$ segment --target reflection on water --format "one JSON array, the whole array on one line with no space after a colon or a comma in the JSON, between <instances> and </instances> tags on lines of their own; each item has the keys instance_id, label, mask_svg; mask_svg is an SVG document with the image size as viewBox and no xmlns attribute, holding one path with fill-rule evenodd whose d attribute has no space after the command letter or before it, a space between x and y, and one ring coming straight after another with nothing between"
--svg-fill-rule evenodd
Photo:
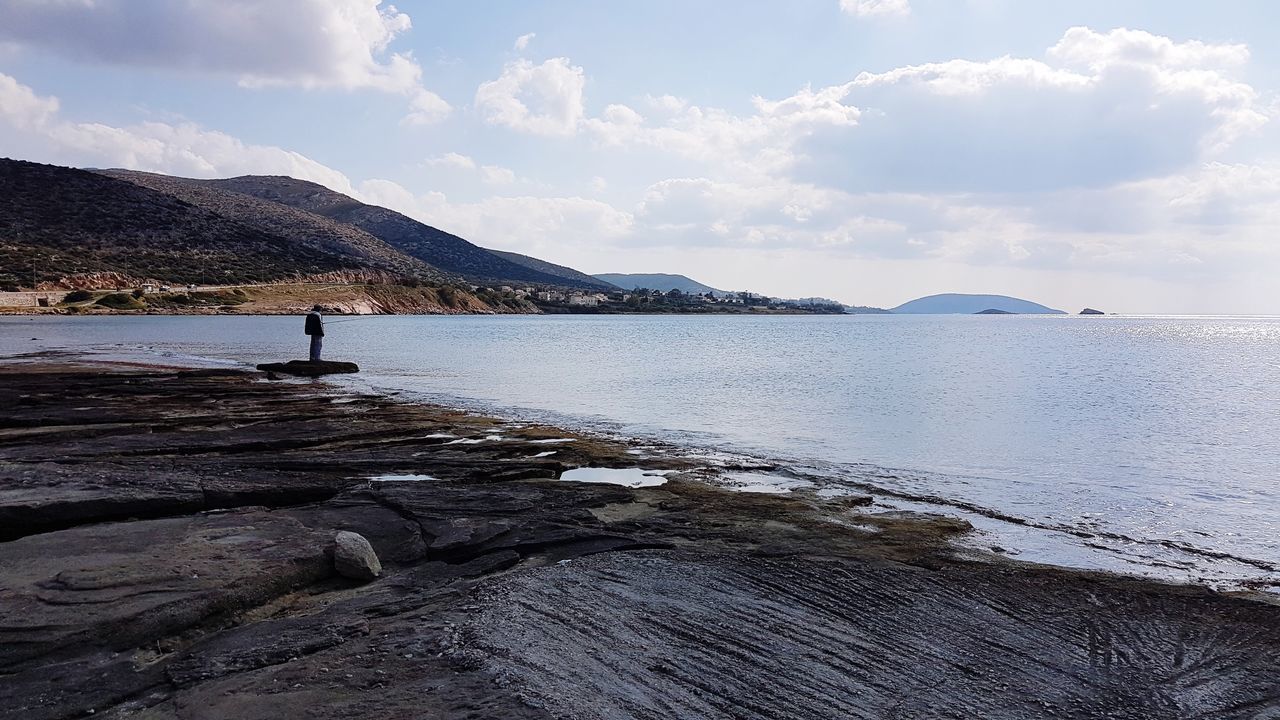
<instances>
[{"instance_id":1,"label":"reflection on water","mask_svg":"<svg viewBox=\"0 0 1280 720\"><path fill-rule=\"evenodd\" d=\"M1002 317L943 316L701 317L622 316L465 317L371 317L334 325L326 339L326 356L361 363L363 374L343 382L473 407L497 408L525 416L780 458L821 469L821 483L837 486L845 480L951 501L1048 528L1066 528L1118 546L1189 547L1280 565L1280 503L1274 490L1280 456L1280 320L1274 318ZM271 317L0 318L0 354L61 346L133 357L140 351L253 363L305 356L301 318Z\"/></svg>"},{"instance_id":2,"label":"reflection on water","mask_svg":"<svg viewBox=\"0 0 1280 720\"><path fill-rule=\"evenodd\" d=\"M600 483L620 485L631 487L649 487L662 485L667 481L666 472L631 468L620 469L589 467L583 467L565 471L559 479L563 481L591 483Z\"/></svg>"}]
</instances>

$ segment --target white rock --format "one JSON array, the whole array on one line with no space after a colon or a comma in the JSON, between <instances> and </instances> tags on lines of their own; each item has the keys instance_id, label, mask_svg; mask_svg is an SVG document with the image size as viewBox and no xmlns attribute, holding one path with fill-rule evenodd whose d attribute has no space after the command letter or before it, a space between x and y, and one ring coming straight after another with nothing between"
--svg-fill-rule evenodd
<instances>
[{"instance_id":1,"label":"white rock","mask_svg":"<svg viewBox=\"0 0 1280 720\"><path fill-rule=\"evenodd\" d=\"M358 580L369 581L377 578L381 573L381 564L373 548L366 538L357 533L346 531L339 531L335 537L334 561L336 571L342 576Z\"/></svg>"}]
</instances>

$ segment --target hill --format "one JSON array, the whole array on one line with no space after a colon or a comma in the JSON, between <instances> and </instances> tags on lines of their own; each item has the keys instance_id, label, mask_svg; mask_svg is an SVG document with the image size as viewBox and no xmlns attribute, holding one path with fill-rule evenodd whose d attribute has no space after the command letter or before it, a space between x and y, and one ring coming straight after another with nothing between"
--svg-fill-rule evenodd
<instances>
[{"instance_id":1,"label":"hill","mask_svg":"<svg viewBox=\"0 0 1280 720\"><path fill-rule=\"evenodd\" d=\"M980 295L949 293L929 296L913 300L891 309L892 313L907 314L975 314L993 310L1013 314L1065 314L1064 312L1022 299L999 295Z\"/></svg>"},{"instance_id":2,"label":"hill","mask_svg":"<svg viewBox=\"0 0 1280 720\"><path fill-rule=\"evenodd\" d=\"M607 282L568 267L555 264L529 256L507 251L490 250L488 251L502 258L529 268L539 272L561 278L566 284L570 283L576 286L595 288L605 291L615 291L620 288Z\"/></svg>"},{"instance_id":3,"label":"hill","mask_svg":"<svg viewBox=\"0 0 1280 720\"><path fill-rule=\"evenodd\" d=\"M712 292L718 295L731 294L726 291L716 289L691 279L683 275L658 273L654 274L628 273L605 273L592 276L622 289L629 290L639 288L644 288L666 292L675 289L685 293L696 294Z\"/></svg>"},{"instance_id":4,"label":"hill","mask_svg":"<svg viewBox=\"0 0 1280 720\"><path fill-rule=\"evenodd\" d=\"M200 284L257 282L298 275L416 270L426 275L440 275L431 268L396 255L382 255L364 239L335 231L313 243L275 224L197 204L147 186L101 173L0 158L0 269L0 282L30 284L33 272L38 282L54 282L70 275L102 275Z\"/></svg>"},{"instance_id":5,"label":"hill","mask_svg":"<svg viewBox=\"0 0 1280 720\"><path fill-rule=\"evenodd\" d=\"M231 217L285 238L290 242L323 253L356 258L365 267L428 280L445 281L453 278L422 260L405 255L382 240L358 228L312 213L252 196L219 188L201 181L158 174L123 170L98 170L99 173L149 188L226 217Z\"/></svg>"},{"instance_id":6,"label":"hill","mask_svg":"<svg viewBox=\"0 0 1280 720\"><path fill-rule=\"evenodd\" d=\"M385 208L368 205L314 183L278 176L246 176L224 180L200 180L126 170L83 170L0 158L0 286L13 288L34 282L54 285L104 288L136 284L148 280L178 284L238 284L310 278L336 282L455 283L543 285L607 290L613 287L575 270L518 254L494 252Z\"/></svg>"},{"instance_id":7,"label":"hill","mask_svg":"<svg viewBox=\"0 0 1280 720\"><path fill-rule=\"evenodd\" d=\"M223 180L190 181L210 187L232 191L295 208L358 228L386 243L398 251L442 270L481 283L503 282L585 287L596 287L595 283L536 269L480 247L462 238L383 207L369 205L315 183L282 176L242 176Z\"/></svg>"}]
</instances>

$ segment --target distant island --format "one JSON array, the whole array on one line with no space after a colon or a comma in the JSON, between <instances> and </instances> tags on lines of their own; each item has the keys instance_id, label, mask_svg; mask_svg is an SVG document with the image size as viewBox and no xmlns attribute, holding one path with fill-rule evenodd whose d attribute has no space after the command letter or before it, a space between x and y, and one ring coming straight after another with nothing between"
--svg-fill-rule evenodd
<instances>
[{"instance_id":1,"label":"distant island","mask_svg":"<svg viewBox=\"0 0 1280 720\"><path fill-rule=\"evenodd\" d=\"M1023 299L1000 295L987 295L948 293L928 296L913 300L891 309L894 314L1066 314L1065 312Z\"/></svg>"}]
</instances>

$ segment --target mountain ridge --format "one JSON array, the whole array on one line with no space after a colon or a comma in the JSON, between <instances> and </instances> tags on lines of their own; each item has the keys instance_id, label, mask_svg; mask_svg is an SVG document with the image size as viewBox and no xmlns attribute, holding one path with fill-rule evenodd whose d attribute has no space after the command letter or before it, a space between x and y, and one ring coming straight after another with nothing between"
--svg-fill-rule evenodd
<instances>
[{"instance_id":1,"label":"mountain ridge","mask_svg":"<svg viewBox=\"0 0 1280 720\"><path fill-rule=\"evenodd\" d=\"M475 282L511 282L594 287L582 281L542 271L509 259L457 236L385 207L367 204L313 182L282 176L257 176L250 175L216 180L198 180L193 182L237 192L302 210L359 228L407 255L427 263L445 272L453 273Z\"/></svg>"},{"instance_id":2,"label":"mountain ridge","mask_svg":"<svg viewBox=\"0 0 1280 720\"><path fill-rule=\"evenodd\" d=\"M582 283L583 286L608 291L615 291L621 288L592 276L569 267L556 264L530 256L514 252L489 249L490 252L512 262L523 265L539 272Z\"/></svg>"},{"instance_id":3,"label":"mountain ridge","mask_svg":"<svg viewBox=\"0 0 1280 720\"><path fill-rule=\"evenodd\" d=\"M682 274L662 273L600 273L591 276L597 279L602 280L625 290L630 290L640 288L668 292L674 289L685 293L698 294L713 292L719 295L731 294L731 292L717 289L694 280Z\"/></svg>"},{"instance_id":4,"label":"mountain ridge","mask_svg":"<svg viewBox=\"0 0 1280 720\"><path fill-rule=\"evenodd\" d=\"M351 281L497 285L531 285L603 290L614 288L574 269L522 255L492 251L391 210L368 204L315 183L282 176L244 176L218 180L196 179L121 169L80 169L0 157L0 250L0 283L9 288L41 284L114 287L153 281L178 284L229 284L344 277Z\"/></svg>"},{"instance_id":5,"label":"mountain ridge","mask_svg":"<svg viewBox=\"0 0 1280 720\"><path fill-rule=\"evenodd\" d=\"M31 279L36 283L55 281L66 275L115 276L185 283L258 282L293 274L311 275L391 270L371 263L354 253L302 244L287 235L196 205L170 194L101 173L16 160L0 159L0 238L0 274L7 283Z\"/></svg>"},{"instance_id":6,"label":"mountain ridge","mask_svg":"<svg viewBox=\"0 0 1280 720\"><path fill-rule=\"evenodd\" d=\"M408 256L361 229L312 213L238 192L226 190L202 181L154 173L115 169L93 171L174 196L181 200L226 216L242 218L252 217L255 223L275 233L323 252L336 252L364 259L377 268L423 279L446 281L456 279L422 260Z\"/></svg>"}]
</instances>

